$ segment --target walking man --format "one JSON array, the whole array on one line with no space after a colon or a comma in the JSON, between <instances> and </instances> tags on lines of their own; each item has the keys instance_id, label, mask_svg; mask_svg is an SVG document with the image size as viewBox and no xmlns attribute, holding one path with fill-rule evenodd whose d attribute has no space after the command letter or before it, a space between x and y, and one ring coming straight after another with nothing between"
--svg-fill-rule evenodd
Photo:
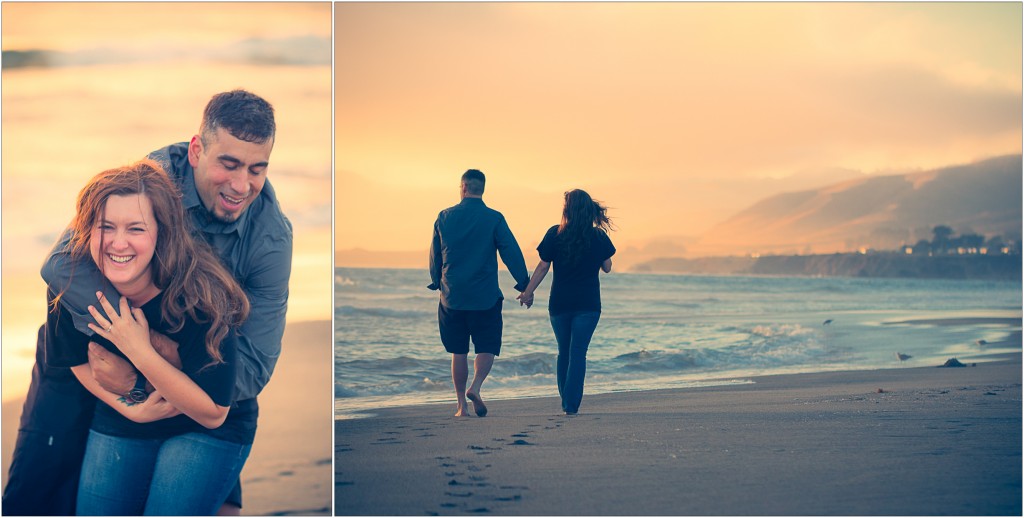
<instances>
[{"instance_id":1,"label":"walking man","mask_svg":"<svg viewBox=\"0 0 1024 518\"><path fill-rule=\"evenodd\" d=\"M520 247L501 213L486 206L482 199L485 186L485 176L480 170L470 169L463 174L460 185L461 202L440 212L434 225L429 261L431 283L427 288L440 291L438 319L441 340L447 352L452 354L451 372L457 400L456 417L468 416L467 397L473 404L473 411L481 418L488 413L480 394L481 387L493 364L494 358L500 354L502 331L501 309L504 298L499 288L496 251L516 282L515 290L523 292L530 279ZM475 353L473 382L467 390L469 342L472 338Z\"/></svg>"}]
</instances>

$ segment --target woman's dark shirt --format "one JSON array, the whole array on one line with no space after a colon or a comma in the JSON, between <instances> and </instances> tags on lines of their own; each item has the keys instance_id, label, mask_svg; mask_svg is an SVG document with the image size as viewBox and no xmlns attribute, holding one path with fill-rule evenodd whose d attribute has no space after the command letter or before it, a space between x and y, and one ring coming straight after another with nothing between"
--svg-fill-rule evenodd
<instances>
[{"instance_id":1,"label":"woman's dark shirt","mask_svg":"<svg viewBox=\"0 0 1024 518\"><path fill-rule=\"evenodd\" d=\"M91 429L112 436L161 439L193 432L199 432L227 441L244 444L252 443L255 433L258 408L255 399L243 401L241 405L233 404L237 364L236 336L230 331L221 344L220 351L225 363L211 364L212 358L206 350L205 336L210 324L198 323L186 317L185 324L176 332L169 331L172 326L162 318L161 303L163 296L162 292L141 307L151 329L161 333L178 344L178 352L182 362L182 370L218 405L231 407L224 424L216 429L207 429L184 414L150 423L136 423L126 418L102 401L98 401ZM71 367L88 363L88 342L93 341L126 360L125 355L109 341L98 335L89 337L77 330L63 304L58 304L59 311L48 312L48 321L53 320L54 336L46 341L46 363L54 367Z\"/></svg>"},{"instance_id":2,"label":"woman's dark shirt","mask_svg":"<svg viewBox=\"0 0 1024 518\"><path fill-rule=\"evenodd\" d=\"M558 224L548 230L537 249L541 259L553 264L553 279L548 308L551 315L580 311L601 311L599 271L602 264L615 254L616 250L607 234L598 228L593 228L593 235L585 250L574 250L574 259L570 263L561 245L562 236L558 234Z\"/></svg>"}]
</instances>

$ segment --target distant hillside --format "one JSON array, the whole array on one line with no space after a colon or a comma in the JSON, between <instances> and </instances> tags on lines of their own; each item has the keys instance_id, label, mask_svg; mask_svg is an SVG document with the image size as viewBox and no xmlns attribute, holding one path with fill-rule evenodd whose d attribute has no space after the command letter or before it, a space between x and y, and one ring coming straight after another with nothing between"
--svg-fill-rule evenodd
<instances>
[{"instance_id":1,"label":"distant hillside","mask_svg":"<svg viewBox=\"0 0 1024 518\"><path fill-rule=\"evenodd\" d=\"M1022 209L1022 155L1010 155L970 164L911 174L864 178L806 191L781 194L767 198L713 228L689 248L688 256L716 256L758 254L799 254L853 251L863 248L890 249L930 236L934 225L946 225L960 232L970 231L987 235L1000 235L1019 240L1021 235Z\"/></svg>"},{"instance_id":2,"label":"distant hillside","mask_svg":"<svg viewBox=\"0 0 1024 518\"><path fill-rule=\"evenodd\" d=\"M902 278L971 279L996 280L1022 280L1021 255L965 255L931 256L909 255L898 253L883 253L869 254L847 253L820 255L744 257L710 257L694 259L669 258L650 261L634 266L631 271L641 273L667 273L721 275L779 275Z\"/></svg>"}]
</instances>

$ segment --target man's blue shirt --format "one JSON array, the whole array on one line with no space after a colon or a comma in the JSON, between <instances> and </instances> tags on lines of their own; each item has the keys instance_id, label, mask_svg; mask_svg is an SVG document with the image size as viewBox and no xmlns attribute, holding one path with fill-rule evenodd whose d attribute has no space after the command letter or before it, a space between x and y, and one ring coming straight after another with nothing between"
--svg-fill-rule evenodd
<instances>
[{"instance_id":1,"label":"man's blue shirt","mask_svg":"<svg viewBox=\"0 0 1024 518\"><path fill-rule=\"evenodd\" d=\"M445 307L458 310L483 310L491 308L503 296L499 287L496 254L500 254L502 260L517 283L515 289L522 292L530 282L522 252L503 215L499 212L487 207L481 198L466 197L458 204L440 212L434 225L429 261L431 284L428 288L440 291L441 302Z\"/></svg>"}]
</instances>

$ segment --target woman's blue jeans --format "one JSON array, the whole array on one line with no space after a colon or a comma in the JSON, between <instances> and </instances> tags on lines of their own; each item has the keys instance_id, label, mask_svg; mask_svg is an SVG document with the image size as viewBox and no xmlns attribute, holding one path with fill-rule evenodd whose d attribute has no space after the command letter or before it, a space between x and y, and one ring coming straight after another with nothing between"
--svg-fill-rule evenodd
<instances>
[{"instance_id":1,"label":"woman's blue jeans","mask_svg":"<svg viewBox=\"0 0 1024 518\"><path fill-rule=\"evenodd\" d=\"M140 439L110 436L90 430L79 486L76 515L215 515L236 482L251 449L251 444L239 444L217 439L203 433L191 433L164 439Z\"/></svg>"},{"instance_id":2,"label":"woman's blue jeans","mask_svg":"<svg viewBox=\"0 0 1024 518\"><path fill-rule=\"evenodd\" d=\"M600 312L570 312L549 316L558 346L556 373L558 390L561 397L563 410L568 413L577 413L581 402L586 372L586 357L590 342L600 318Z\"/></svg>"}]
</instances>

